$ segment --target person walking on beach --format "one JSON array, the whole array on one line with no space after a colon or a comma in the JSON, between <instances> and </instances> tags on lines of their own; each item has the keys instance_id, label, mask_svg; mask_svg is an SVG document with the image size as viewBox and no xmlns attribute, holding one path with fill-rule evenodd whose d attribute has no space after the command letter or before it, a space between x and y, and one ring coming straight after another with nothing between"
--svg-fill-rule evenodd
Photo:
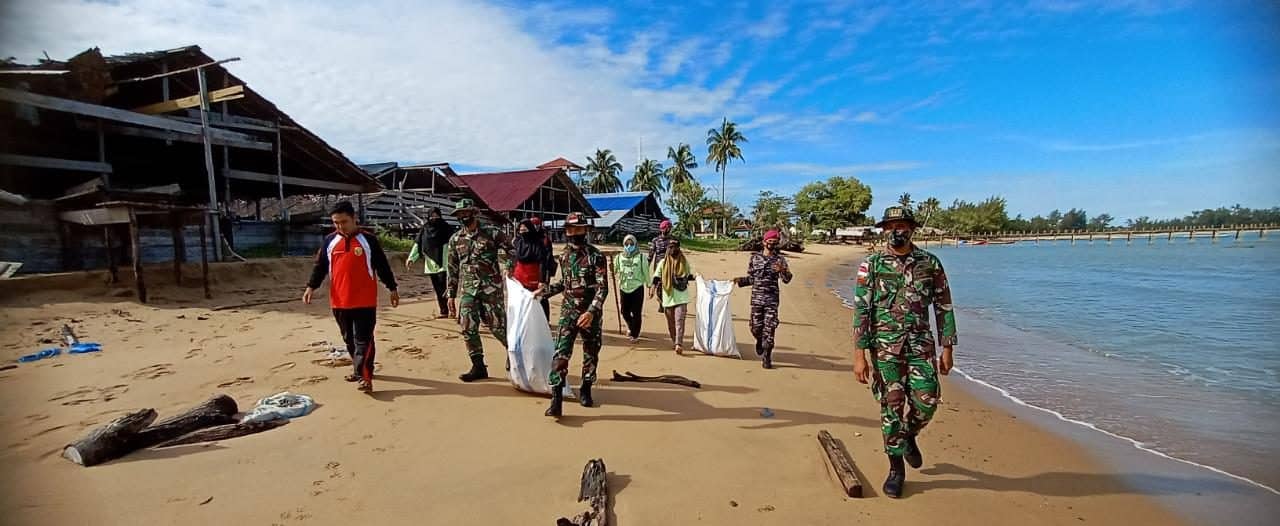
<instances>
[{"instance_id":1,"label":"person walking on beach","mask_svg":"<svg viewBox=\"0 0 1280 526\"><path fill-rule=\"evenodd\" d=\"M480 225L477 209L471 199L465 198L457 201L453 214L464 226L450 239L447 257L448 287L450 317L458 319L471 363L471 369L458 377L465 383L488 378L479 331L482 321L488 325L493 336L506 348L506 328L505 291L498 251L504 249L510 256L514 251L509 235L490 227Z\"/></svg>"},{"instance_id":2,"label":"person walking on beach","mask_svg":"<svg viewBox=\"0 0 1280 526\"><path fill-rule=\"evenodd\" d=\"M588 237L592 227L582 213L574 212L567 217L564 224L568 244L560 256L561 279L534 293L541 298L564 293L556 340L554 359L549 379L552 389L552 401L545 413L546 416L558 417L562 415L563 389L567 382L568 368L575 339L581 334L583 343L583 360L580 393L580 402L585 408L593 405L592 386L596 379L599 352L602 346L602 312L608 292L607 257L589 242Z\"/></svg>"},{"instance_id":3,"label":"person walking on beach","mask_svg":"<svg viewBox=\"0 0 1280 526\"><path fill-rule=\"evenodd\" d=\"M350 202L341 201L329 212L335 231L326 236L316 256L314 266L302 298L304 304L310 304L314 294L328 275L330 279L330 305L353 365L353 372L345 380L357 382L360 391L371 392L375 359L374 333L378 300L377 277L390 292L390 302L393 308L399 305L398 287L388 260L375 235L360 228L357 222L355 211Z\"/></svg>"},{"instance_id":4,"label":"person walking on beach","mask_svg":"<svg viewBox=\"0 0 1280 526\"><path fill-rule=\"evenodd\" d=\"M683 354L683 341L687 309L687 305L690 301L688 288L690 283L694 278L692 266L682 252L679 238L672 238L668 241L665 257L657 264L652 279L653 288L649 291L651 297L657 295L666 317L669 335L673 343L673 348L677 354Z\"/></svg>"},{"instance_id":5,"label":"person walking on beach","mask_svg":"<svg viewBox=\"0 0 1280 526\"><path fill-rule=\"evenodd\" d=\"M659 234L651 240L648 258L651 264L655 266L665 258L671 241L674 237L670 233L672 228L672 224L670 220L664 219L659 223ZM665 307L659 296L658 307L658 312L662 313ZM656 276L656 268L650 274Z\"/></svg>"},{"instance_id":6,"label":"person walking on beach","mask_svg":"<svg viewBox=\"0 0 1280 526\"><path fill-rule=\"evenodd\" d=\"M763 235L762 250L751 255L748 266L747 276L736 278L736 284L740 287L752 287L750 318L749 327L756 340L756 353L762 357L762 366L766 369L772 369L772 355L775 333L779 324L778 311L780 300L779 280L789 284L793 277L786 260L779 252L780 232L773 228Z\"/></svg>"},{"instance_id":7,"label":"person walking on beach","mask_svg":"<svg viewBox=\"0 0 1280 526\"><path fill-rule=\"evenodd\" d=\"M614 272L617 277L621 304L622 316L628 327L629 342L634 344L638 341L642 324L642 312L646 287L650 280L650 264L647 256L639 251L637 239L634 235L627 234L623 242L623 251L616 256L614 262Z\"/></svg>"},{"instance_id":8,"label":"person walking on beach","mask_svg":"<svg viewBox=\"0 0 1280 526\"><path fill-rule=\"evenodd\" d=\"M936 256L914 245L910 240L918 224L909 208L895 206L887 209L877 226L888 233L888 244L883 250L868 255L858 267L854 292L854 371L858 381L865 384L870 381L873 394L880 404L884 447L890 461L890 471L882 490L893 499L901 496L905 479L904 462L918 469L924 461L916 437L930 421L940 400L939 374L948 375L953 366L953 347L957 342L956 327L948 281L942 265ZM933 308L942 354L937 356L928 317L930 304ZM865 352L872 354L869 363Z\"/></svg>"},{"instance_id":9,"label":"person walking on beach","mask_svg":"<svg viewBox=\"0 0 1280 526\"><path fill-rule=\"evenodd\" d=\"M549 282L555 272L557 264L549 244L545 242L544 232L539 229L531 219L525 219L517 225L517 235L513 240L515 255L514 269L511 275L529 291L534 291ZM544 297L540 303L545 315L549 321L549 301Z\"/></svg>"},{"instance_id":10,"label":"person walking on beach","mask_svg":"<svg viewBox=\"0 0 1280 526\"><path fill-rule=\"evenodd\" d=\"M425 260L424 271L429 276L439 309L437 318L444 318L449 315L448 302L446 267L444 257L444 249L456 229L444 220L439 209L433 207L428 213L428 218L417 238L406 262L406 267L412 270L412 264L421 259Z\"/></svg>"}]
</instances>

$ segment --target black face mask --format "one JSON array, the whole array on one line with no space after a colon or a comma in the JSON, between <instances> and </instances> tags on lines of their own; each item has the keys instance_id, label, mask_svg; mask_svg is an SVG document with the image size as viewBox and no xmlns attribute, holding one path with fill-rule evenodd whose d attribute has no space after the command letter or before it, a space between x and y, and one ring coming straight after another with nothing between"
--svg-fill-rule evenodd
<instances>
[{"instance_id":1,"label":"black face mask","mask_svg":"<svg viewBox=\"0 0 1280 526\"><path fill-rule=\"evenodd\" d=\"M580 234L578 235L571 235L567 237L569 243L575 246L583 246L586 242L586 234Z\"/></svg>"},{"instance_id":2,"label":"black face mask","mask_svg":"<svg viewBox=\"0 0 1280 526\"><path fill-rule=\"evenodd\" d=\"M905 247L909 243L911 234L910 231L904 230L895 230L890 233L889 240L890 247L899 248Z\"/></svg>"},{"instance_id":3,"label":"black face mask","mask_svg":"<svg viewBox=\"0 0 1280 526\"><path fill-rule=\"evenodd\" d=\"M442 222L442 218L440 217L434 217L434 216L428 218L428 223L435 225L437 225Z\"/></svg>"},{"instance_id":4,"label":"black face mask","mask_svg":"<svg viewBox=\"0 0 1280 526\"><path fill-rule=\"evenodd\" d=\"M473 216L465 219L462 222L465 226L470 227L476 226L478 223L478 218Z\"/></svg>"}]
</instances>

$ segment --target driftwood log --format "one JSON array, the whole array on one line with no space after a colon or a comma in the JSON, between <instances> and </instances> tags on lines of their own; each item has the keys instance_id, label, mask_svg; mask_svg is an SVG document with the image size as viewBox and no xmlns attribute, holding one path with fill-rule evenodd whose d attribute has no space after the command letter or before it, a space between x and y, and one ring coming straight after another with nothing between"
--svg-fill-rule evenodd
<instances>
[{"instance_id":1,"label":"driftwood log","mask_svg":"<svg viewBox=\"0 0 1280 526\"><path fill-rule=\"evenodd\" d=\"M253 422L222 425L198 430L159 444L157 448L222 440L254 434L285 425L290 421L286 419L278 419L262 422Z\"/></svg>"},{"instance_id":2,"label":"driftwood log","mask_svg":"<svg viewBox=\"0 0 1280 526\"><path fill-rule=\"evenodd\" d=\"M235 415L238 411L238 406L234 399L224 394L213 397L201 404L182 413L153 424L139 432L133 439L137 449L148 448L204 428L237 422Z\"/></svg>"},{"instance_id":3,"label":"driftwood log","mask_svg":"<svg viewBox=\"0 0 1280 526\"><path fill-rule=\"evenodd\" d=\"M619 382L651 382L670 383L695 388L701 388L701 383L682 376L674 375L646 376L637 375L629 371L622 375L615 370L613 372L612 381Z\"/></svg>"},{"instance_id":4,"label":"driftwood log","mask_svg":"<svg viewBox=\"0 0 1280 526\"><path fill-rule=\"evenodd\" d=\"M843 490L848 497L855 498L862 498L862 485L854 469L854 463L847 451L839 440L833 438L827 430L821 430L818 434L818 440L826 454L829 465L836 476Z\"/></svg>"},{"instance_id":5,"label":"driftwood log","mask_svg":"<svg viewBox=\"0 0 1280 526\"><path fill-rule=\"evenodd\" d=\"M65 447L63 456L80 465L91 466L121 457L137 450L152 447L202 429L236 422L237 405L234 399L226 395L218 395L186 411L153 424L157 414L154 409L145 409L121 418L93 431L85 437Z\"/></svg>"},{"instance_id":6,"label":"driftwood log","mask_svg":"<svg viewBox=\"0 0 1280 526\"><path fill-rule=\"evenodd\" d=\"M75 463L84 466L91 466L120 457L136 449L133 445L132 438L156 419L158 413L153 409L144 409L116 419L104 426L96 429L80 440L65 447L62 456Z\"/></svg>"},{"instance_id":7,"label":"driftwood log","mask_svg":"<svg viewBox=\"0 0 1280 526\"><path fill-rule=\"evenodd\" d=\"M588 508L571 519L562 517L556 521L557 526L608 526L607 512L608 506L607 473L606 467L602 459L593 459L586 464L582 475L578 502L588 502Z\"/></svg>"}]
</instances>

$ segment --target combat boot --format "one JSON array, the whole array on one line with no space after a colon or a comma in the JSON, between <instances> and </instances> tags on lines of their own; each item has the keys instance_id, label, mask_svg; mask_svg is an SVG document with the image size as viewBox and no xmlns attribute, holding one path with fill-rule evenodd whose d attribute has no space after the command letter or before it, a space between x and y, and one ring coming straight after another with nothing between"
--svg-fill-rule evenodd
<instances>
[{"instance_id":1,"label":"combat boot","mask_svg":"<svg viewBox=\"0 0 1280 526\"><path fill-rule=\"evenodd\" d=\"M472 382L488 378L487 368L483 360L483 356L471 356L472 367L468 372L459 376L460 380L464 382Z\"/></svg>"},{"instance_id":2,"label":"combat boot","mask_svg":"<svg viewBox=\"0 0 1280 526\"><path fill-rule=\"evenodd\" d=\"M544 414L546 416L558 418L562 416L563 393L564 383L552 384L552 397L550 405Z\"/></svg>"},{"instance_id":3,"label":"combat boot","mask_svg":"<svg viewBox=\"0 0 1280 526\"><path fill-rule=\"evenodd\" d=\"M593 401L591 393L592 383L584 381L580 388L580 402L583 407L593 407Z\"/></svg>"},{"instance_id":4,"label":"combat boot","mask_svg":"<svg viewBox=\"0 0 1280 526\"><path fill-rule=\"evenodd\" d=\"M762 366L765 369L773 369L772 356L772 349L763 351Z\"/></svg>"},{"instance_id":5,"label":"combat boot","mask_svg":"<svg viewBox=\"0 0 1280 526\"><path fill-rule=\"evenodd\" d=\"M918 469L922 466L923 462L922 453L918 447L915 434L908 437L907 442L908 449L904 456L905 462L913 468Z\"/></svg>"},{"instance_id":6,"label":"combat boot","mask_svg":"<svg viewBox=\"0 0 1280 526\"><path fill-rule=\"evenodd\" d=\"M896 499L901 497L905 480L905 467L903 464L903 457L899 456L889 455L891 469L882 488L885 496Z\"/></svg>"}]
</instances>

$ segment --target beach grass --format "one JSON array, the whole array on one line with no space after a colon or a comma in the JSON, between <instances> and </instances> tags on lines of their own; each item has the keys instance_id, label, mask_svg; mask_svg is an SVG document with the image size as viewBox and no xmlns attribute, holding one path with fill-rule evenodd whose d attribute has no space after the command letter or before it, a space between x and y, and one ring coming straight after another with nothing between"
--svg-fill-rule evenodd
<instances>
[{"instance_id":1,"label":"beach grass","mask_svg":"<svg viewBox=\"0 0 1280 526\"><path fill-rule=\"evenodd\" d=\"M743 240L734 239L686 238L681 240L681 246L688 250L700 252L710 252L733 251L737 250Z\"/></svg>"}]
</instances>

